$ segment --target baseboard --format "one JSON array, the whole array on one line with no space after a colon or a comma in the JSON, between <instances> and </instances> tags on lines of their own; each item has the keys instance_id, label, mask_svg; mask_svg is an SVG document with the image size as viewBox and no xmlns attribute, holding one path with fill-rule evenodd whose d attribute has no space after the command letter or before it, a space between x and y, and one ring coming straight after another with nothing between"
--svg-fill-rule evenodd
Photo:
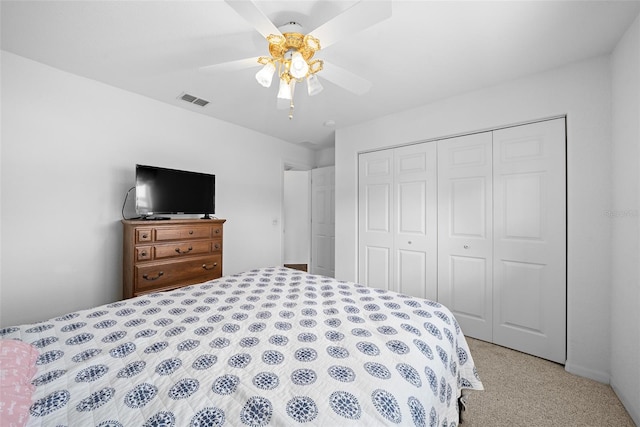
<instances>
[{"instance_id":1,"label":"baseboard","mask_svg":"<svg viewBox=\"0 0 640 427\"><path fill-rule=\"evenodd\" d=\"M565 365L565 370L570 373L576 375L594 380L602 383L609 384L610 382L610 376L607 372L596 371L589 369L567 362Z\"/></svg>"},{"instance_id":2,"label":"baseboard","mask_svg":"<svg viewBox=\"0 0 640 427\"><path fill-rule=\"evenodd\" d=\"M623 405L636 425L640 427L640 405L634 400L629 398L616 387L615 383L615 379L612 378L611 386L616 395ZM632 404L632 401L636 403L635 408Z\"/></svg>"}]
</instances>

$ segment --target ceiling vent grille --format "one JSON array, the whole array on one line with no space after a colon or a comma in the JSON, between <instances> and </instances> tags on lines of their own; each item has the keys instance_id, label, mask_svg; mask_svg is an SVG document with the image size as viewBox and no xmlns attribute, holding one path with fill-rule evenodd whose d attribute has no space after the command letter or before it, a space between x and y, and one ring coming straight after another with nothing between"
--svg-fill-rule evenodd
<instances>
[{"instance_id":1,"label":"ceiling vent grille","mask_svg":"<svg viewBox=\"0 0 640 427\"><path fill-rule=\"evenodd\" d=\"M189 94L185 93L182 93L178 98L182 100L201 107L204 107L210 103L209 101L205 100Z\"/></svg>"}]
</instances>

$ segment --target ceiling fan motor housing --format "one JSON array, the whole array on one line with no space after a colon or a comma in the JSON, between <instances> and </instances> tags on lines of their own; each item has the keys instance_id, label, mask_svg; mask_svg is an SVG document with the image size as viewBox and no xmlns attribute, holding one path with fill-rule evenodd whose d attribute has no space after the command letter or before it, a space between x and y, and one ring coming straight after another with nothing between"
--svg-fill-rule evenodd
<instances>
[{"instance_id":1,"label":"ceiling fan motor housing","mask_svg":"<svg viewBox=\"0 0 640 427\"><path fill-rule=\"evenodd\" d=\"M309 66L308 75L314 74L323 69L323 61L319 60L310 61L316 51L321 50L320 41L311 35L305 35L300 32L303 28L297 23L291 22L279 28L283 34L272 34L267 37L271 58L260 58L259 62L263 64L270 60L279 62L286 67L291 61L292 53L299 52L304 60Z\"/></svg>"},{"instance_id":2,"label":"ceiling fan motor housing","mask_svg":"<svg viewBox=\"0 0 640 427\"><path fill-rule=\"evenodd\" d=\"M318 40L311 36L306 36L300 33L292 32L288 32L281 35L271 35L268 37L269 45L269 51L272 57L277 60L285 60L285 54L292 49L296 50L301 53L302 57L307 61L312 58L316 51L320 49L320 45Z\"/></svg>"}]
</instances>

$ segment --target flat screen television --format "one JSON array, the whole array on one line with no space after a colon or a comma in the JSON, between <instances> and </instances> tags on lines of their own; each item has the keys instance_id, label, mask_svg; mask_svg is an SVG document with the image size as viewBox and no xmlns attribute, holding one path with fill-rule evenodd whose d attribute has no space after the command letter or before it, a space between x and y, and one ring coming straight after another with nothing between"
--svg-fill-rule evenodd
<instances>
[{"instance_id":1,"label":"flat screen television","mask_svg":"<svg viewBox=\"0 0 640 427\"><path fill-rule=\"evenodd\" d=\"M157 167L137 164L136 169L136 211L139 216L148 219L161 219L156 215L171 214L203 214L208 219L210 215L215 213L215 175L203 173Z\"/></svg>"}]
</instances>

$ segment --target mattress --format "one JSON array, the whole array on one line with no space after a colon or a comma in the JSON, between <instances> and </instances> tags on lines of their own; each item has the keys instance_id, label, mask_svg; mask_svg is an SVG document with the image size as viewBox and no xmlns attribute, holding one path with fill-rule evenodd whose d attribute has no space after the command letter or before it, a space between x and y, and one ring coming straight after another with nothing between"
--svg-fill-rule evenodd
<instances>
[{"instance_id":1,"label":"mattress","mask_svg":"<svg viewBox=\"0 0 640 427\"><path fill-rule=\"evenodd\" d=\"M27 426L290 426L294 425L353 426L405 425L457 427L459 398L463 389L482 390L482 385L462 331L449 309L436 302L285 268L263 268L167 292L150 294L60 316L40 323L0 329L2 340L21 340L37 348L36 371L31 382L34 386Z\"/></svg>"}]
</instances>

